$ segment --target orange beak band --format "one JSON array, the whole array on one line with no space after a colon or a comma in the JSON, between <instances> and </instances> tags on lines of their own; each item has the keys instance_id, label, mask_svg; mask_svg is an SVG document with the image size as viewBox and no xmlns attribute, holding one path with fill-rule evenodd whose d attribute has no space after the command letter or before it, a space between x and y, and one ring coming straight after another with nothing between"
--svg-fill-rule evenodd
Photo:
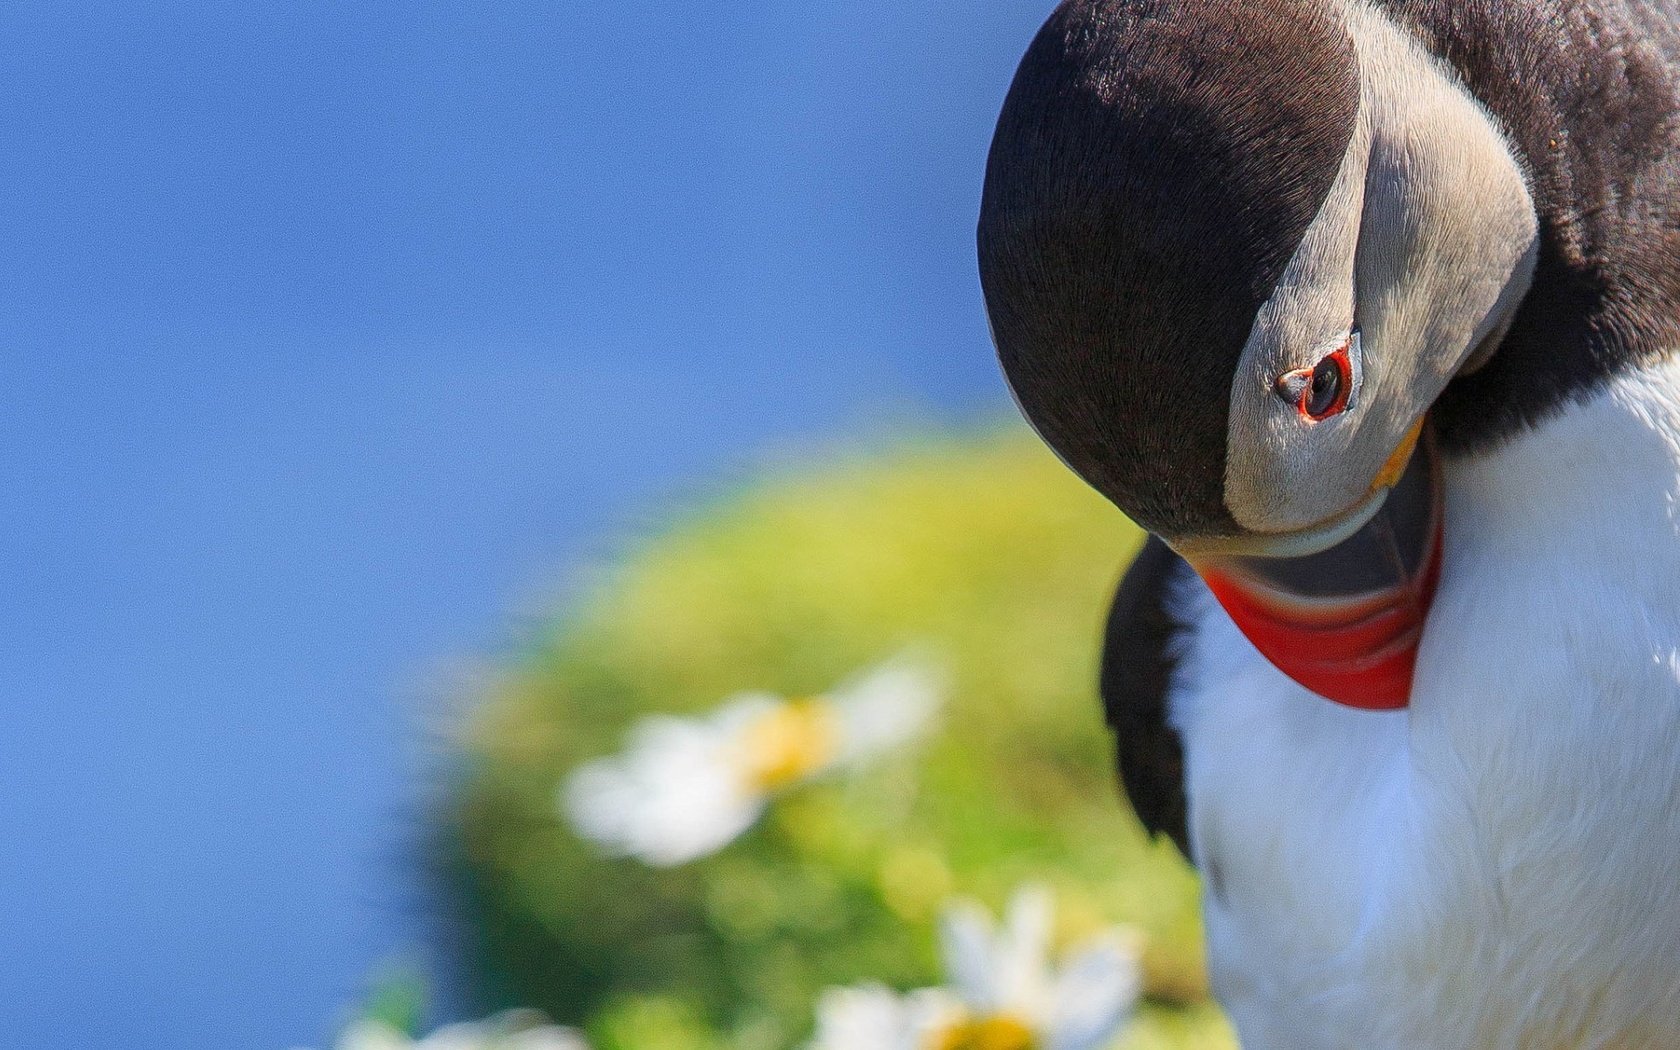
<instances>
[{"instance_id":1,"label":"orange beak band","mask_svg":"<svg viewBox=\"0 0 1680 1050\"><path fill-rule=\"evenodd\" d=\"M1403 708L1409 701L1418 646L1440 574L1443 534L1439 473L1432 441L1424 440L1376 515L1354 535L1326 551L1293 559L1240 556L1201 559L1194 566L1241 631L1265 658L1296 682L1327 699L1358 708L1384 710Z\"/></svg>"}]
</instances>

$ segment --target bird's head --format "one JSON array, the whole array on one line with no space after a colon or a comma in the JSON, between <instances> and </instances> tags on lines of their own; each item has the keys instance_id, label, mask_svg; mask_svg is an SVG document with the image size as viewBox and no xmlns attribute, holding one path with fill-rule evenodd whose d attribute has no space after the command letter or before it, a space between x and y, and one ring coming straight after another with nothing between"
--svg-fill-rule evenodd
<instances>
[{"instance_id":1,"label":"bird's head","mask_svg":"<svg viewBox=\"0 0 1680 1050\"><path fill-rule=\"evenodd\" d=\"M1194 565L1257 647L1291 677L1326 697L1370 708L1403 705L1440 555L1440 483L1426 423L1430 407L1456 374L1475 367L1497 345L1528 286L1536 255L1537 219L1523 171L1489 114L1415 38L1363 5L1313 0L1068 0L1050 17L1025 56L1004 105L989 158L978 235L981 276L998 355L1024 415L1070 468Z\"/></svg>"}]
</instances>

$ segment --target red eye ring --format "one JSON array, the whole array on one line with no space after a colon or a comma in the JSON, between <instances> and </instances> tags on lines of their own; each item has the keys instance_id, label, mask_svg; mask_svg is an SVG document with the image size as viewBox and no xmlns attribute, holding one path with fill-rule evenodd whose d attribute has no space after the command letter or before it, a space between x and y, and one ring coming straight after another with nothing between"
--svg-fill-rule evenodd
<instances>
[{"instance_id":1,"label":"red eye ring","mask_svg":"<svg viewBox=\"0 0 1680 1050\"><path fill-rule=\"evenodd\" d=\"M1344 346L1321 359L1313 368L1292 370L1278 379L1278 391L1287 399L1292 400L1303 418L1315 422L1325 420L1346 410L1351 397L1353 384L1353 369L1348 346Z\"/></svg>"}]
</instances>

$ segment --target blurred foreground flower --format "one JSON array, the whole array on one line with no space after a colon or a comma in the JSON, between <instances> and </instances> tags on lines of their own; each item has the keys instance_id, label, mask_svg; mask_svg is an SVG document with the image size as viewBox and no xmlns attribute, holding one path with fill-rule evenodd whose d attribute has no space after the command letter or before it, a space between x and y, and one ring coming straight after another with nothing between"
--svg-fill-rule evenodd
<instances>
[{"instance_id":1,"label":"blurred foreground flower","mask_svg":"<svg viewBox=\"0 0 1680 1050\"><path fill-rule=\"evenodd\" d=\"M338 1039L334 1050L590 1050L583 1038L573 1030L545 1023L541 1015L528 1011L515 1010L499 1014L481 1022L467 1022L448 1025L421 1039L414 1039L383 1021L364 1019L353 1023Z\"/></svg>"},{"instance_id":2,"label":"blurred foreground flower","mask_svg":"<svg viewBox=\"0 0 1680 1050\"><path fill-rule=\"evenodd\" d=\"M817 1035L808 1050L877 1050L921 1050L936 1045L939 1033L960 1022L965 1015L960 999L944 989L922 989L903 996L882 985L870 984L848 988L833 988L824 992L817 1005Z\"/></svg>"},{"instance_id":3,"label":"blurred foreground flower","mask_svg":"<svg viewBox=\"0 0 1680 1050\"><path fill-rule=\"evenodd\" d=\"M942 678L929 664L902 655L868 671L819 697L786 698L765 692L737 693L706 718L648 717L635 728L626 752L580 766L562 788L560 804L579 833L612 853L633 856L655 867L677 865L717 852L754 824L776 792L861 762L914 739L926 729L941 700Z\"/></svg>"},{"instance_id":4,"label":"blurred foreground flower","mask_svg":"<svg viewBox=\"0 0 1680 1050\"><path fill-rule=\"evenodd\" d=\"M1082 942L1055 968L1049 960L1052 907L1049 893L1039 887L1019 890L1010 903L1004 928L998 929L984 910L968 902L948 909L942 921L942 950L949 988L919 990L902 996L876 985L827 991L818 1005L818 1030L809 1050L853 1050L876 1046L891 1050L1101 1050L1125 1025L1139 996L1141 981L1137 951L1120 929Z\"/></svg>"}]
</instances>

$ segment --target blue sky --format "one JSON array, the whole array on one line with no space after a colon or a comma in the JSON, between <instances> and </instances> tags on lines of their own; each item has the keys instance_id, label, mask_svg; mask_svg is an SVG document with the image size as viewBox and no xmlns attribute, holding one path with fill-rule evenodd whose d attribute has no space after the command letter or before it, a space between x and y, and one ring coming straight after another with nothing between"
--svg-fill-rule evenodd
<instances>
[{"instance_id":1,"label":"blue sky","mask_svg":"<svg viewBox=\"0 0 1680 1050\"><path fill-rule=\"evenodd\" d=\"M662 506L782 449L864 431L883 417L962 414L1003 404L973 272L972 231L986 144L1008 77L1049 2L868 0L839 4L650 1L636 4L42 4L11 12L0 54L0 201L0 741L0 1044L271 1050L324 1042L373 967L424 947L426 907L412 876L440 703L455 675L523 638L572 569L660 515Z\"/></svg>"}]
</instances>

